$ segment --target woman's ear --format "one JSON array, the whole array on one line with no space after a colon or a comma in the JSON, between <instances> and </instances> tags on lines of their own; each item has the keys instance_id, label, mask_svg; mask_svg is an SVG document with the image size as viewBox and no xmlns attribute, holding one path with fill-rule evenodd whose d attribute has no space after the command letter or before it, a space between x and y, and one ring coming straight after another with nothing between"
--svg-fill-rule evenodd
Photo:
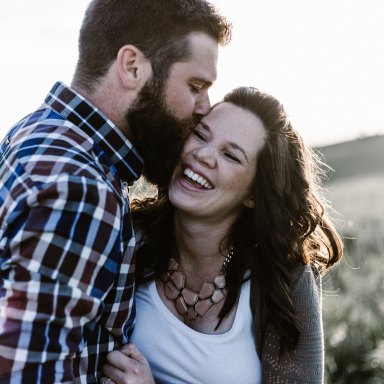
<instances>
[{"instance_id":1,"label":"woman's ear","mask_svg":"<svg viewBox=\"0 0 384 384\"><path fill-rule=\"evenodd\" d=\"M126 45L121 47L119 51L117 56L117 60L118 72L121 83L124 87L131 90L140 89L144 86L152 74L152 69L151 65L149 61L144 55L141 50L132 45Z\"/></svg>"},{"instance_id":2,"label":"woman's ear","mask_svg":"<svg viewBox=\"0 0 384 384\"><path fill-rule=\"evenodd\" d=\"M247 198L244 202L245 203L243 203L246 208L253 208L255 207L254 196L251 196Z\"/></svg>"}]
</instances>

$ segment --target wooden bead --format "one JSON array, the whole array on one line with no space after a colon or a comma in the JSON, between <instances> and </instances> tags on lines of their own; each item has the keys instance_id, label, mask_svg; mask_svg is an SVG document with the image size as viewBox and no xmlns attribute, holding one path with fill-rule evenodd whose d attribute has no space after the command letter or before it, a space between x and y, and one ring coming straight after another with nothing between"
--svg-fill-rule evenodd
<instances>
[{"instance_id":1,"label":"wooden bead","mask_svg":"<svg viewBox=\"0 0 384 384\"><path fill-rule=\"evenodd\" d=\"M170 283L164 285L164 293L167 299L171 300L175 300L180 294L180 291L176 288L172 282L168 282Z\"/></svg>"},{"instance_id":2,"label":"wooden bead","mask_svg":"<svg viewBox=\"0 0 384 384\"><path fill-rule=\"evenodd\" d=\"M200 291L199 295L200 299L206 299L208 298L213 294L214 290L215 289L213 284L212 283L204 282Z\"/></svg>"},{"instance_id":3,"label":"wooden bead","mask_svg":"<svg viewBox=\"0 0 384 384\"><path fill-rule=\"evenodd\" d=\"M207 299L203 300L197 302L195 306L195 310L198 314L198 315L202 317L213 305L213 303L210 299Z\"/></svg>"},{"instance_id":4,"label":"wooden bead","mask_svg":"<svg viewBox=\"0 0 384 384\"><path fill-rule=\"evenodd\" d=\"M183 315L187 314L188 310L187 306L182 296L180 296L175 300L176 308L176 309L179 314L185 316Z\"/></svg>"},{"instance_id":5,"label":"wooden bead","mask_svg":"<svg viewBox=\"0 0 384 384\"><path fill-rule=\"evenodd\" d=\"M181 290L184 288L185 284L185 274L179 271L175 271L171 276L171 280L177 289Z\"/></svg>"},{"instance_id":6,"label":"wooden bead","mask_svg":"<svg viewBox=\"0 0 384 384\"><path fill-rule=\"evenodd\" d=\"M186 304L190 306L194 305L198 300L199 298L199 294L190 289L186 288L184 288L181 292Z\"/></svg>"},{"instance_id":7,"label":"wooden bead","mask_svg":"<svg viewBox=\"0 0 384 384\"><path fill-rule=\"evenodd\" d=\"M224 292L223 294L222 290L215 290L211 298L212 302L216 304L223 300L225 297Z\"/></svg>"},{"instance_id":8,"label":"wooden bead","mask_svg":"<svg viewBox=\"0 0 384 384\"><path fill-rule=\"evenodd\" d=\"M217 288L221 288L219 289L225 288L226 284L225 276L224 275L220 275L216 277L213 282Z\"/></svg>"},{"instance_id":9,"label":"wooden bead","mask_svg":"<svg viewBox=\"0 0 384 384\"><path fill-rule=\"evenodd\" d=\"M193 307L189 307L188 310L188 319L191 320L196 320L198 316L197 312L195 311Z\"/></svg>"}]
</instances>

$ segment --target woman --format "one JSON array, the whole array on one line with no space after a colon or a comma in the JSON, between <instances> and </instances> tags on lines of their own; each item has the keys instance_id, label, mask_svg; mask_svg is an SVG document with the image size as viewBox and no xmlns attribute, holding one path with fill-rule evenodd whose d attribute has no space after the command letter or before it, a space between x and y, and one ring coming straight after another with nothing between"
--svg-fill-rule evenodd
<instances>
[{"instance_id":1,"label":"woman","mask_svg":"<svg viewBox=\"0 0 384 384\"><path fill-rule=\"evenodd\" d=\"M321 275L342 257L342 243L327 216L318 178L319 169L316 158L292 127L282 106L276 99L254 88L246 87L232 91L205 117L188 138L168 190L159 194L158 198L135 202L135 220L142 233L137 254L137 275L140 286L136 294L137 322L131 339L138 349L130 345L121 352L112 352L104 372L117 382L129 378L137 379L141 368L148 368L145 355L157 383L292 383L323 383L323 341L321 307Z\"/></svg>"}]
</instances>

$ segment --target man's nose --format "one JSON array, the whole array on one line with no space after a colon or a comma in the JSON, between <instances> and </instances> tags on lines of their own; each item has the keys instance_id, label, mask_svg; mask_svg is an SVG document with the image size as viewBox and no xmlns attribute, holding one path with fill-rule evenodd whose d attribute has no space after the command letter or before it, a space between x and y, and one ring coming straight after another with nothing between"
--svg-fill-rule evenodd
<instances>
[{"instance_id":1,"label":"man's nose","mask_svg":"<svg viewBox=\"0 0 384 384\"><path fill-rule=\"evenodd\" d=\"M195 115L199 115L204 116L210 111L211 107L210 99L207 90L202 90L196 102L196 104L194 112Z\"/></svg>"}]
</instances>

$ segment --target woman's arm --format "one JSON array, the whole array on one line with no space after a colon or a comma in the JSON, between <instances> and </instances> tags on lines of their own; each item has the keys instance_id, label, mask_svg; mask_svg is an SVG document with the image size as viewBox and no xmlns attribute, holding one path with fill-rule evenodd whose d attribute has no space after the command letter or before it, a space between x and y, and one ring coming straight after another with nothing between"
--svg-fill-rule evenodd
<instances>
[{"instance_id":1,"label":"woman's arm","mask_svg":"<svg viewBox=\"0 0 384 384\"><path fill-rule=\"evenodd\" d=\"M324 343L322 317L321 294L321 276L309 265L298 267L293 278L291 291L293 304L300 326L300 337L296 349L288 354L284 354L279 361L279 355L280 339L276 332L272 326L268 326L264 336L262 357L263 375L263 383L289 383L322 384L324 379Z\"/></svg>"}]
</instances>

